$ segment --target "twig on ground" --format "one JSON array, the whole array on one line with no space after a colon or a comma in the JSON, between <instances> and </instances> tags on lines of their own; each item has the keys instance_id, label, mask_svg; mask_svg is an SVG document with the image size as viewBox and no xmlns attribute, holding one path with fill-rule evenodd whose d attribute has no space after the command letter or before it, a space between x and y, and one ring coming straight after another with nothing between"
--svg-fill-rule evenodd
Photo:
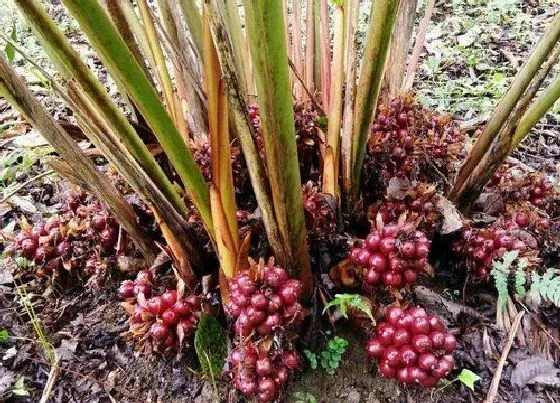
<instances>
[{"instance_id":1,"label":"twig on ground","mask_svg":"<svg viewBox=\"0 0 560 403\"><path fill-rule=\"evenodd\" d=\"M28 180L7 193L0 201L0 203L4 203L5 202L11 197L24 188L39 179L45 176L55 173L53 170L49 170L41 173Z\"/></svg>"},{"instance_id":2,"label":"twig on ground","mask_svg":"<svg viewBox=\"0 0 560 403\"><path fill-rule=\"evenodd\" d=\"M51 370L50 370L48 379L44 389L39 403L47 403L51 394L60 372L59 358L57 357L55 352L54 362L51 366Z\"/></svg>"},{"instance_id":3,"label":"twig on ground","mask_svg":"<svg viewBox=\"0 0 560 403\"><path fill-rule=\"evenodd\" d=\"M520 311L516 316L514 321L510 329L507 342L503 349L497 368L495 372L486 398L483 403L492 403L496 397L504 366L508 356L519 327L522 318L526 311Z\"/></svg>"}]
</instances>

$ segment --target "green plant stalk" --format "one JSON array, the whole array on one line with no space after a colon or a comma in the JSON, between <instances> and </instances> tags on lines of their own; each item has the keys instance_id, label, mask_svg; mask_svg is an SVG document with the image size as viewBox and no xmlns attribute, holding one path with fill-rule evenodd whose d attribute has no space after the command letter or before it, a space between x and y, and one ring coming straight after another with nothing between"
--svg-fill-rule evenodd
<instances>
[{"instance_id":1,"label":"green plant stalk","mask_svg":"<svg viewBox=\"0 0 560 403\"><path fill-rule=\"evenodd\" d=\"M328 124L327 145L331 147L333 156L333 162L332 166L333 170L333 178L336 178L334 184L334 195L337 200L339 197L338 177L340 156L340 132L342 119L343 103L344 67L345 45L345 17L346 9L345 1L340 1L335 4L334 15L334 32L333 57L332 69L333 73L330 91L330 108L328 118Z\"/></svg>"},{"instance_id":2,"label":"green plant stalk","mask_svg":"<svg viewBox=\"0 0 560 403\"><path fill-rule=\"evenodd\" d=\"M177 210L182 213L186 213L186 206L153 157L124 115L113 102L102 85L98 81L54 23L37 0L15 0L15 2L33 27L49 56L61 74L66 80L78 82L99 112L103 114L104 120L111 123L131 154L136 158L152 179ZM116 33L116 29L105 14L107 21ZM130 61L134 60L133 56L128 49ZM145 77L141 69L137 66L140 73Z\"/></svg>"},{"instance_id":3,"label":"green plant stalk","mask_svg":"<svg viewBox=\"0 0 560 403\"><path fill-rule=\"evenodd\" d=\"M307 246L307 240L303 210L301 184L296 145L292 99L289 81L288 61L284 31L284 17L282 8L267 0L250 0L245 2L247 23L252 57L254 66L267 161L267 165L276 216L282 238L289 246L288 251L292 253L286 260L291 261L290 268L299 272L307 297L311 293L313 282Z\"/></svg>"},{"instance_id":4,"label":"green plant stalk","mask_svg":"<svg viewBox=\"0 0 560 403\"><path fill-rule=\"evenodd\" d=\"M329 17L328 0L318 0L320 3L320 37L321 59L321 77L322 103L323 109L327 111L330 110L330 105L329 94L331 83L331 59L330 52L331 46L329 28Z\"/></svg>"},{"instance_id":5,"label":"green plant stalk","mask_svg":"<svg viewBox=\"0 0 560 403\"><path fill-rule=\"evenodd\" d=\"M243 35L242 27L238 7L236 0L232 1L225 0L226 6L224 10L226 14L225 23L226 21L228 31L234 54L241 56L244 51L244 43L245 39ZM239 79L240 79L239 84L246 95L248 88L247 85L247 80L249 76L246 63L249 62L243 57L238 57L235 59L236 65L236 69L240 72Z\"/></svg>"},{"instance_id":6,"label":"green plant stalk","mask_svg":"<svg viewBox=\"0 0 560 403\"><path fill-rule=\"evenodd\" d=\"M558 74L543 93L531 105L521 119L517 127L516 128L511 141L510 152L512 152L529 132L555 103L560 97L560 74Z\"/></svg>"},{"instance_id":7,"label":"green plant stalk","mask_svg":"<svg viewBox=\"0 0 560 403\"><path fill-rule=\"evenodd\" d=\"M209 200L209 189L190 151L186 145L160 100L156 91L150 84L140 67L133 57L123 40L99 3L86 0L64 0L64 3L77 20L112 75L122 82L156 136L184 184L191 199L197 208L210 236L214 239L214 235Z\"/></svg>"},{"instance_id":8,"label":"green plant stalk","mask_svg":"<svg viewBox=\"0 0 560 403\"><path fill-rule=\"evenodd\" d=\"M315 46L314 42L315 38L315 22L313 17L314 13L314 0L307 0L306 5L306 33L305 56L305 82L306 86L309 91L313 91L315 87L314 82L314 64L315 58L314 56Z\"/></svg>"},{"instance_id":9,"label":"green plant stalk","mask_svg":"<svg viewBox=\"0 0 560 403\"><path fill-rule=\"evenodd\" d=\"M170 113L174 121L177 120L175 107L173 86L169 72L166 65L166 61L160 43L151 12L146 0L138 0L138 6L145 30L147 35L148 43L156 64L155 65L159 79L168 113Z\"/></svg>"},{"instance_id":10,"label":"green plant stalk","mask_svg":"<svg viewBox=\"0 0 560 403\"><path fill-rule=\"evenodd\" d=\"M473 203L482 191L485 185L494 173L510 154L529 133L531 129L545 114L554 104L560 96L560 75L558 75L538 99L534 101L525 113L516 126L512 126L509 130L503 129L498 135L488 150L464 182L460 192L460 196L456 201L457 207L462 211L468 213Z\"/></svg>"},{"instance_id":11,"label":"green plant stalk","mask_svg":"<svg viewBox=\"0 0 560 403\"><path fill-rule=\"evenodd\" d=\"M292 40L293 44L292 49L292 59L296 72L300 77L304 77L304 66L302 56L303 56L302 41L301 18L301 0L292 0ZM302 83L298 80L293 80L295 98L297 103L303 100L303 90Z\"/></svg>"},{"instance_id":12,"label":"green plant stalk","mask_svg":"<svg viewBox=\"0 0 560 403\"><path fill-rule=\"evenodd\" d=\"M22 79L18 77L11 65L0 54L0 92L47 140L66 161L72 165L73 172L77 174L82 181L86 182L95 195L106 202L109 209L117 218L148 262L154 261L156 254L155 245L136 222L136 216L130 205L124 201L120 194L104 175L99 172L71 137L56 122L48 112L33 96Z\"/></svg>"},{"instance_id":13,"label":"green plant stalk","mask_svg":"<svg viewBox=\"0 0 560 403\"><path fill-rule=\"evenodd\" d=\"M346 71L345 74L346 87L344 93L343 122L342 126L341 145L340 155L342 172L342 182L344 198L343 202L345 208L349 207L349 203L348 196L351 190L351 168L353 121L353 117L356 94L357 58L357 47L356 34L358 25L359 11L359 1L355 0L347 0L348 8L346 25L345 52Z\"/></svg>"},{"instance_id":14,"label":"green plant stalk","mask_svg":"<svg viewBox=\"0 0 560 403\"><path fill-rule=\"evenodd\" d=\"M209 2L208 6L211 28L222 71L222 77L226 83L232 120L242 148L244 156L247 161L248 170L259 208L261 212L265 229L271 248L279 263L285 264L283 257L288 255L284 250L285 246L281 239L272 201L269 182L267 178L264 165L254 141L255 135L249 117L246 103L247 95L238 83L241 72L236 70L235 58L241 57L233 52L225 19L225 12L221 3L217 2Z\"/></svg>"},{"instance_id":15,"label":"green plant stalk","mask_svg":"<svg viewBox=\"0 0 560 403\"><path fill-rule=\"evenodd\" d=\"M495 138L504 125L519 101L527 89L543 63L547 60L560 38L560 12L555 18L547 30L540 39L533 51L516 76L513 82L506 93L498 104L483 131L473 146L465 161L461 167L456 179L455 184L450 194L450 199L457 202L462 196L462 190L465 182L476 166L484 156Z\"/></svg>"},{"instance_id":16,"label":"green plant stalk","mask_svg":"<svg viewBox=\"0 0 560 403\"><path fill-rule=\"evenodd\" d=\"M358 197L360 182L361 170L371 126L376 111L379 94L383 78L395 20L400 0L375 0L371 12L366 43L364 50L363 59L357 89L352 146L352 178L350 199L350 204Z\"/></svg>"},{"instance_id":17,"label":"green plant stalk","mask_svg":"<svg viewBox=\"0 0 560 403\"><path fill-rule=\"evenodd\" d=\"M191 36L196 51L201 57L203 48L202 29L202 20L200 11L196 4L195 0L180 0L179 3L186 24Z\"/></svg>"}]
</instances>

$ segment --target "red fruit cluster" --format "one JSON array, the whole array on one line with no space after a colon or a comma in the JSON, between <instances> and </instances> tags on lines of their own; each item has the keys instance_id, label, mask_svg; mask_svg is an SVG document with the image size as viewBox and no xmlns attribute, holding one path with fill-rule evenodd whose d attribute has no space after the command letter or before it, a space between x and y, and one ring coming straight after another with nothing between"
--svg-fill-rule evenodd
<instances>
[{"instance_id":1,"label":"red fruit cluster","mask_svg":"<svg viewBox=\"0 0 560 403\"><path fill-rule=\"evenodd\" d=\"M90 283L98 283L104 278L108 268L114 265L115 256L115 247L118 241L119 229L118 225L102 205L84 192L76 191L70 191L66 198L66 210L61 216L50 218L46 222L32 226L24 222L21 230L16 236L16 241L14 247L16 253L34 262L36 266L36 274L40 277L53 274L59 272L63 267L69 270L82 270L90 279Z\"/></svg>"},{"instance_id":2,"label":"red fruit cluster","mask_svg":"<svg viewBox=\"0 0 560 403\"><path fill-rule=\"evenodd\" d=\"M494 188L501 193L506 202L519 201L527 201L539 208L544 208L558 196L553 185L547 177L540 173L525 173L513 168L509 165L505 165L495 172L488 185L489 188Z\"/></svg>"},{"instance_id":3,"label":"red fruit cluster","mask_svg":"<svg viewBox=\"0 0 560 403\"><path fill-rule=\"evenodd\" d=\"M129 333L133 339L148 342L152 350L164 351L168 349L178 350L181 340L185 337L193 334L197 324L201 309L199 296L194 295L184 298L179 297L176 290L167 290L160 295L156 295L149 298L153 293L153 274L148 270L141 270L134 281L127 280L122 283L118 292L121 298L127 301L124 305L129 315L130 328Z\"/></svg>"},{"instance_id":4,"label":"red fruit cluster","mask_svg":"<svg viewBox=\"0 0 560 403\"><path fill-rule=\"evenodd\" d=\"M383 320L376 327L376 334L368 342L366 348L367 352L370 357L378 360L379 371L383 376L396 379L403 384L409 384L418 383L425 387L434 387L440 379L444 378L453 370L455 363L452 353L457 347L456 339L435 316L429 315L423 308L415 307L404 309L397 306L392 306L387 309Z\"/></svg>"},{"instance_id":5,"label":"red fruit cluster","mask_svg":"<svg viewBox=\"0 0 560 403\"><path fill-rule=\"evenodd\" d=\"M391 101L389 105L379 105L377 117L372 126L372 132L368 144L368 151L373 157L375 168L384 175L387 180L394 176L412 179L420 179L430 171L430 164L424 164L426 158L442 172L449 175L455 170L454 163L464 155L463 143L466 136L454 126L451 117L437 115L420 107L409 97L402 99L398 98ZM441 179L435 177L431 179Z\"/></svg>"},{"instance_id":6,"label":"red fruit cluster","mask_svg":"<svg viewBox=\"0 0 560 403\"><path fill-rule=\"evenodd\" d=\"M350 251L350 260L363 268L362 276L366 290L381 282L389 287L400 288L407 284L413 283L417 279L418 273L422 272L427 266L427 257L430 250L430 242L423 232L416 230L412 224L401 225L393 223L385 226L380 230L373 230L361 244Z\"/></svg>"},{"instance_id":7,"label":"red fruit cluster","mask_svg":"<svg viewBox=\"0 0 560 403\"><path fill-rule=\"evenodd\" d=\"M234 328L239 347L230 353L229 359L234 377L234 386L248 397L258 393L259 401L266 402L274 400L282 386L287 380L288 370L297 368L299 361L299 354L290 347L284 346L286 337L281 337L275 345L279 350L258 350L257 346L270 346L270 343L258 343L258 341L280 335L284 336L287 329L293 329L300 325L303 319L303 308L299 301L302 291L302 283L298 280L289 278L285 269L274 264L274 260L270 259L266 265L263 260L258 264L253 264L249 270L239 273L230 282L230 299L225 306L225 310L235 321Z\"/></svg>"},{"instance_id":8,"label":"red fruit cluster","mask_svg":"<svg viewBox=\"0 0 560 403\"><path fill-rule=\"evenodd\" d=\"M227 313L235 319L235 331L237 335L244 338L252 335L267 336L276 331L282 331L287 327L298 326L303 319L303 307L298 301L302 292L302 283L298 280L289 278L285 269L275 265L265 265L253 278L250 271L241 272L232 279L230 291L231 291L230 299L225 306Z\"/></svg>"},{"instance_id":9,"label":"red fruit cluster","mask_svg":"<svg viewBox=\"0 0 560 403\"><path fill-rule=\"evenodd\" d=\"M506 251L517 250L522 254L526 254L529 248L525 242L514 235L521 228L528 224L525 220L525 216L521 214L515 217L516 221L507 221L501 226L497 226L481 229L466 229L461 233L462 239L454 245L454 251L466 253L471 267L473 268L476 276L481 279L487 279L492 268L492 261L503 256ZM522 224L518 225L517 221Z\"/></svg>"},{"instance_id":10,"label":"red fruit cluster","mask_svg":"<svg viewBox=\"0 0 560 403\"><path fill-rule=\"evenodd\" d=\"M433 197L436 193L435 186L422 182L405 191L403 197L398 199L386 194L386 202L372 204L368 210L368 220L375 221L377 214L380 214L382 220L385 224L397 221L402 214L406 212L408 222L417 222L419 227L429 232L432 230L440 215L435 208Z\"/></svg>"},{"instance_id":11,"label":"red fruit cluster","mask_svg":"<svg viewBox=\"0 0 560 403\"><path fill-rule=\"evenodd\" d=\"M279 392L287 381L290 371L295 369L299 366L300 360L300 356L298 352L292 349L284 349L281 353L259 350L256 343L248 342L240 345L232 351L228 359L232 367L232 372L234 376L233 381L234 386L246 397L257 395L259 402L270 402L277 398Z\"/></svg>"},{"instance_id":12,"label":"red fruit cluster","mask_svg":"<svg viewBox=\"0 0 560 403\"><path fill-rule=\"evenodd\" d=\"M306 221L306 225L310 239L315 240L324 240L335 233L337 228L337 221L335 209L336 203L332 195L318 192L316 188L309 182L304 186L303 198L303 202Z\"/></svg>"}]
</instances>

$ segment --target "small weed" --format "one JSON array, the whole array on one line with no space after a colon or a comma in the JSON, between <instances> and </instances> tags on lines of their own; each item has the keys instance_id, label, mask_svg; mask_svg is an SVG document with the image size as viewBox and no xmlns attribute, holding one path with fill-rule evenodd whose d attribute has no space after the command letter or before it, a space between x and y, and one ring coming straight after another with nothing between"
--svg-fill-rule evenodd
<instances>
[{"instance_id":1,"label":"small weed","mask_svg":"<svg viewBox=\"0 0 560 403\"><path fill-rule=\"evenodd\" d=\"M319 355L309 350L304 350L304 354L308 360L312 369L316 369L319 362L324 370L327 374L332 375L336 372L342 361L342 357L346 350L349 344L348 341L338 336L336 336L328 342L326 349L322 351Z\"/></svg>"},{"instance_id":2,"label":"small weed","mask_svg":"<svg viewBox=\"0 0 560 403\"><path fill-rule=\"evenodd\" d=\"M474 383L482 378L472 371L467 369L463 369L460 374L451 380L447 380L445 379L441 381L442 386L437 390L441 391L447 388L455 382L460 382L470 389L474 391Z\"/></svg>"},{"instance_id":3,"label":"small weed","mask_svg":"<svg viewBox=\"0 0 560 403\"><path fill-rule=\"evenodd\" d=\"M318 401L317 400L314 395L308 392L295 392L293 396L294 400L294 403L315 403Z\"/></svg>"}]
</instances>

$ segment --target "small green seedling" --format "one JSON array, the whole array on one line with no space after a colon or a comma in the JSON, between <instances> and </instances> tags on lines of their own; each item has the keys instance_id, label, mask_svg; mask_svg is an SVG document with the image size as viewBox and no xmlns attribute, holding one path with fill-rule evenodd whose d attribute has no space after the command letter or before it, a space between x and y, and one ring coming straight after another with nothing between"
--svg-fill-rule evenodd
<instances>
[{"instance_id":1,"label":"small green seedling","mask_svg":"<svg viewBox=\"0 0 560 403\"><path fill-rule=\"evenodd\" d=\"M0 344L5 344L9 341L10 337L8 332L6 329L2 329L1 331L0 329Z\"/></svg>"},{"instance_id":2,"label":"small green seedling","mask_svg":"<svg viewBox=\"0 0 560 403\"><path fill-rule=\"evenodd\" d=\"M474 391L474 382L481 380L480 376L468 369L463 369L458 376L451 380L442 380L442 387L439 388L440 391L445 389L455 382L460 382L470 389Z\"/></svg>"},{"instance_id":3,"label":"small green seedling","mask_svg":"<svg viewBox=\"0 0 560 403\"><path fill-rule=\"evenodd\" d=\"M30 390L25 384L25 379L24 377L20 377L15 383L11 389L11 393L16 396L25 397L27 397L31 395Z\"/></svg>"},{"instance_id":4,"label":"small green seedling","mask_svg":"<svg viewBox=\"0 0 560 403\"><path fill-rule=\"evenodd\" d=\"M370 318L373 323L374 321L370 306L364 301L360 295L356 294L336 294L334 299L333 299L324 307L323 314L331 307L337 307L344 318L348 318L348 308L354 308L359 310L366 314Z\"/></svg>"},{"instance_id":5,"label":"small green seedling","mask_svg":"<svg viewBox=\"0 0 560 403\"><path fill-rule=\"evenodd\" d=\"M349 344L348 341L338 336L336 336L328 342L326 349L322 351L319 355L309 350L304 350L304 353L312 369L316 369L319 363L328 375L332 375L336 372L342 360L342 356L346 351Z\"/></svg>"},{"instance_id":6,"label":"small green seedling","mask_svg":"<svg viewBox=\"0 0 560 403\"><path fill-rule=\"evenodd\" d=\"M314 395L308 392L295 392L293 396L294 400L294 403L317 403L317 399L314 396Z\"/></svg>"}]
</instances>

